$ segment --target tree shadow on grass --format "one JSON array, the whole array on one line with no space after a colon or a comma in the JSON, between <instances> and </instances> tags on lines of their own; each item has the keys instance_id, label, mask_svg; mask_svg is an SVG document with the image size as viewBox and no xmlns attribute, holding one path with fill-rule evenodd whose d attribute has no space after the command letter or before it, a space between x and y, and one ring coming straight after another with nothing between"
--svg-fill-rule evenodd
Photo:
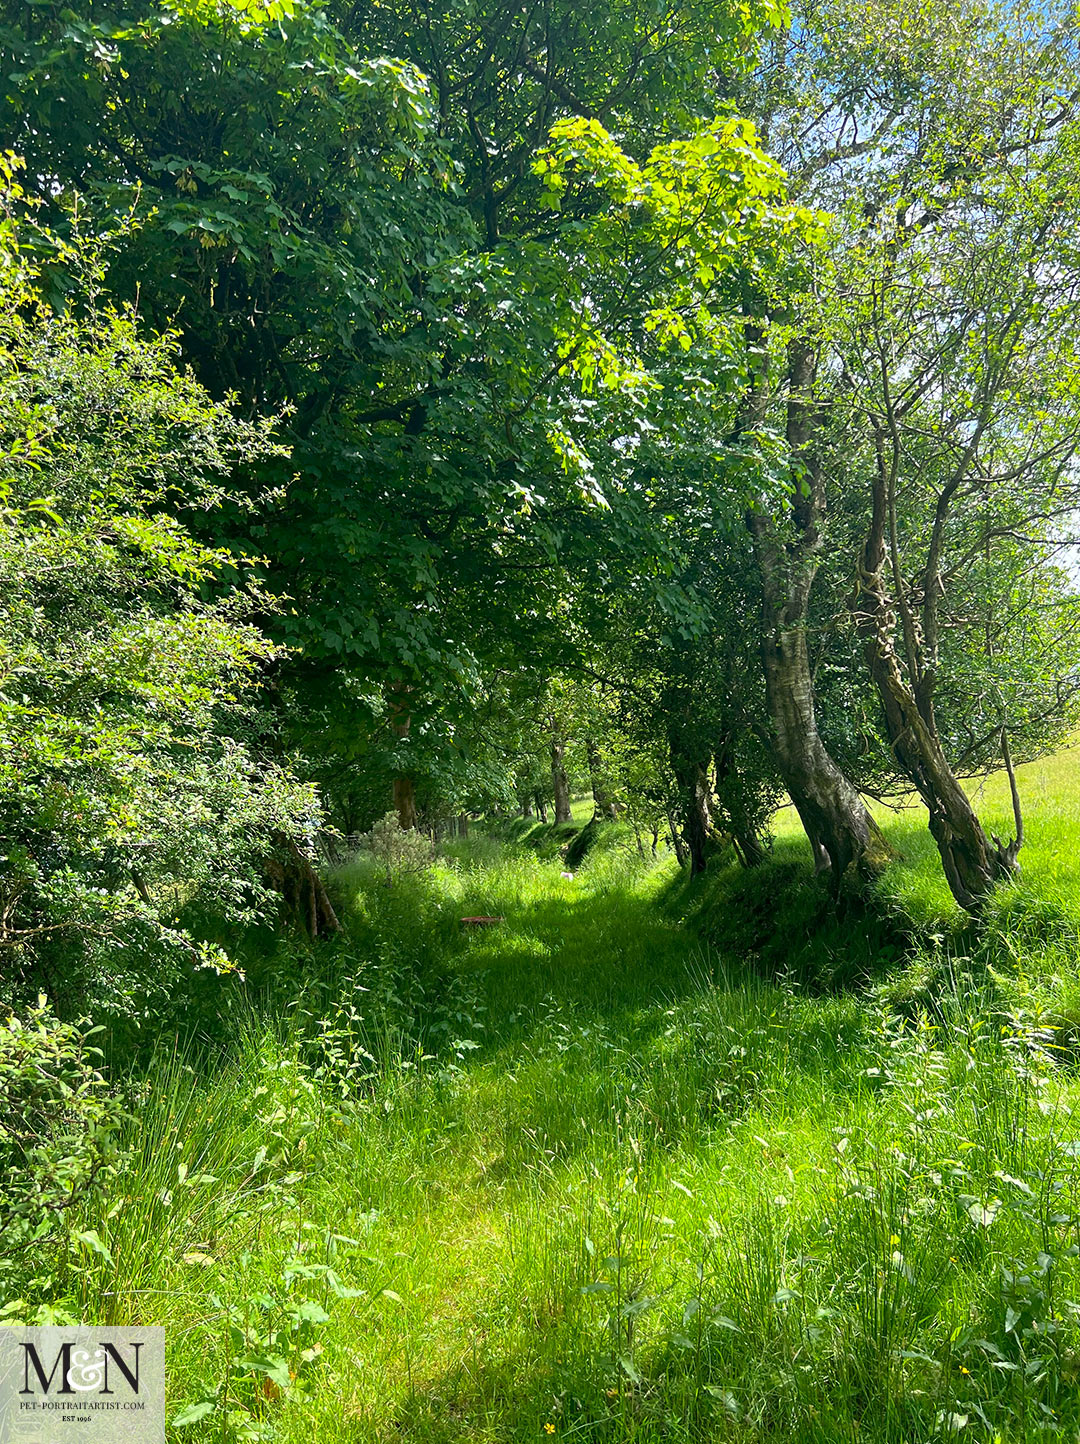
<instances>
[{"instance_id":1,"label":"tree shadow on grass","mask_svg":"<svg viewBox=\"0 0 1080 1444\"><path fill-rule=\"evenodd\" d=\"M398 1404L386 1435L425 1444L518 1444L518 1440L570 1438L582 1444L685 1444L689 1441L739 1440L775 1444L831 1444L847 1438L866 1444L906 1444L910 1439L935 1437L936 1399L895 1392L886 1373L879 1388L863 1388L825 1368L812 1379L795 1382L806 1343L772 1338L765 1352L737 1358L740 1339L727 1348L706 1337L703 1356L688 1364L686 1349L672 1341L681 1333L674 1318L663 1339L632 1364L623 1364L612 1351L588 1346L563 1327L547 1345L541 1336L492 1359L471 1358L412 1388ZM535 1328L542 1333L546 1321L536 1320Z\"/></svg>"},{"instance_id":2,"label":"tree shadow on grass","mask_svg":"<svg viewBox=\"0 0 1080 1444\"><path fill-rule=\"evenodd\" d=\"M847 891L836 901L827 880L814 874L805 846L793 838L777 842L772 855L753 870L731 866L710 870L701 879L673 878L663 904L724 958L734 958L763 977L785 981L815 993L854 990L882 980L903 962L917 940L912 922L895 902L877 890Z\"/></svg>"}]
</instances>

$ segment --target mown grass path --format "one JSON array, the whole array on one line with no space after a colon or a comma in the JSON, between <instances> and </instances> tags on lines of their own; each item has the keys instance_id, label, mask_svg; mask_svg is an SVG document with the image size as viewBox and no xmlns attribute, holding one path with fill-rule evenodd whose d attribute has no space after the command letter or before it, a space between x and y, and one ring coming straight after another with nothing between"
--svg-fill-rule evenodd
<instances>
[{"instance_id":1,"label":"mown grass path","mask_svg":"<svg viewBox=\"0 0 1080 1444\"><path fill-rule=\"evenodd\" d=\"M711 949L677 917L669 868L644 869L627 850L596 854L573 880L526 850L484 845L428 878L389 892L361 871L342 880L356 898L336 977L280 1016L253 1008L235 1050L197 1067L161 1057L149 1076L132 1157L107 1215L79 1221L96 1232L70 1279L75 1309L105 1318L162 1321L170 1331L171 1376L199 1419L177 1437L347 1441L676 1440L901 1440L1071 1437L1077 1426L1080 1209L1069 1070L1052 1060L1038 1027L1008 1013L985 966L939 958L934 1008L902 1005L865 976L829 990L765 973L760 960ZM467 914L505 915L504 926L465 936L457 920ZM781 857L772 874L780 917L792 863ZM739 937L739 887L719 891ZM768 904L768 874L754 882L753 918Z\"/></svg>"}]
</instances>

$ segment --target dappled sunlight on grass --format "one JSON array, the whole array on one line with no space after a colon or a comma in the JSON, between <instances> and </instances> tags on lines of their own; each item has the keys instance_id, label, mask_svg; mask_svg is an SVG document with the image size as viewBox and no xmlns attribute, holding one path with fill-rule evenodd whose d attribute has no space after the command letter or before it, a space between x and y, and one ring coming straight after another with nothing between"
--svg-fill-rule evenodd
<instances>
[{"instance_id":1,"label":"dappled sunlight on grass","mask_svg":"<svg viewBox=\"0 0 1080 1444\"><path fill-rule=\"evenodd\" d=\"M883 818L898 852L873 905L834 915L803 841L782 815L772 860L753 873L720 865L692 884L667 860L650 868L616 829L571 877L547 845L479 836L454 845L436 867L390 887L362 860L335 878L347 935L324 952L261 962L233 1012L232 1051L188 1063L164 1055L153 1065L130 1158L106 1216L86 1217L110 1255L84 1254L71 1278L77 1307L107 1298L109 1318L162 1320L170 1328L171 1376L233 1392L238 1411L284 1444L503 1441L862 1440L891 1444L940 1438L945 1415L980 1420L1012 1442L1080 1428L1074 1360L1080 1358L1080 1172L1069 1110L1080 1104L1071 1051L1080 1028L1080 865L1069 850L1077 755L1023 770L1030 842L1024 879L998 893L982 935L958 930L915 810ZM289 1399L261 1394L220 1344L228 1319L276 1332L298 1380ZM192 1439L240 1438L216 1405ZM994 778L986 785L988 816L1005 795ZM489 929L461 927L474 914L505 919ZM311 1305L320 1322L312 1334L295 1310ZM1037 784L1054 811L1041 815L1030 800Z\"/></svg>"},{"instance_id":2,"label":"dappled sunlight on grass","mask_svg":"<svg viewBox=\"0 0 1080 1444\"><path fill-rule=\"evenodd\" d=\"M1022 871L1015 890L1060 906L1080 917L1080 851L1075 842L1080 833L1080 740L1053 756L1019 766L1016 771L1024 818L1025 840L1020 856ZM888 804L869 804L896 855L880 884L882 898L899 907L918 927L954 931L965 926L968 920L952 898L939 864L936 846L926 827L926 809L915 796ZM987 832L1010 839L1015 831L1007 775L1002 770L966 784ZM776 859L810 864L810 851L796 811L789 803L780 809L773 822Z\"/></svg>"}]
</instances>

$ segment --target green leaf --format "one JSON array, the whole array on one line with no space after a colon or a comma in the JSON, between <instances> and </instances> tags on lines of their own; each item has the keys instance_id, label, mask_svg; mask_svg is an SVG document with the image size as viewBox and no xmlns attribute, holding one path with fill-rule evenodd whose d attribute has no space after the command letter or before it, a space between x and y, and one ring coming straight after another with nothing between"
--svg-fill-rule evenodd
<instances>
[{"instance_id":1,"label":"green leaf","mask_svg":"<svg viewBox=\"0 0 1080 1444\"><path fill-rule=\"evenodd\" d=\"M85 1230L75 1234L76 1239L105 1260L109 1264L113 1264L113 1258L109 1250L95 1230Z\"/></svg>"},{"instance_id":2,"label":"green leaf","mask_svg":"<svg viewBox=\"0 0 1080 1444\"><path fill-rule=\"evenodd\" d=\"M284 1391L290 1389L291 1381L287 1360L280 1355L255 1354L242 1357L236 1362L239 1368L260 1374L268 1378Z\"/></svg>"},{"instance_id":3,"label":"green leaf","mask_svg":"<svg viewBox=\"0 0 1080 1444\"><path fill-rule=\"evenodd\" d=\"M628 1378L635 1384L640 1384L642 1379L633 1362L628 1356L620 1356L618 1361L621 1369Z\"/></svg>"},{"instance_id":4,"label":"green leaf","mask_svg":"<svg viewBox=\"0 0 1080 1444\"><path fill-rule=\"evenodd\" d=\"M175 1428L182 1428L199 1422L213 1412L216 1407L216 1399L205 1399L185 1405L171 1421L171 1426Z\"/></svg>"}]
</instances>

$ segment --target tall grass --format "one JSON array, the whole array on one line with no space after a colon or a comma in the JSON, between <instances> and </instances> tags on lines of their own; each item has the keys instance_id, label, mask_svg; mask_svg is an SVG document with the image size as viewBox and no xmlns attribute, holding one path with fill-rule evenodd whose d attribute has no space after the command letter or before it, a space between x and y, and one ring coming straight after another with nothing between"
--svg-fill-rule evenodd
<instances>
[{"instance_id":1,"label":"tall grass","mask_svg":"<svg viewBox=\"0 0 1080 1444\"><path fill-rule=\"evenodd\" d=\"M760 1441L1074 1440L1080 1427L1080 1160L1073 1028L1080 1015L1080 863L1073 862L1075 756L1025 770L1031 810L1026 878L997 897L985 930L976 937L946 902L915 819L889 823L901 854L873 911L830 921L794 834L780 834L775 859L756 875L721 868L690 891L669 862L647 868L631 844L596 848L573 879L527 839L459 843L432 873L387 890L363 863L338 877L348 934L330 955L287 951L263 959L218 1003L223 1016L201 1044L162 1046L141 1073L125 1165L109 1197L72 1220L52 1270L24 1283L20 1315L43 1306L82 1318L166 1325L178 1438L360 1441ZM473 914L505 916L505 924L472 935L458 921Z\"/></svg>"}]
</instances>

